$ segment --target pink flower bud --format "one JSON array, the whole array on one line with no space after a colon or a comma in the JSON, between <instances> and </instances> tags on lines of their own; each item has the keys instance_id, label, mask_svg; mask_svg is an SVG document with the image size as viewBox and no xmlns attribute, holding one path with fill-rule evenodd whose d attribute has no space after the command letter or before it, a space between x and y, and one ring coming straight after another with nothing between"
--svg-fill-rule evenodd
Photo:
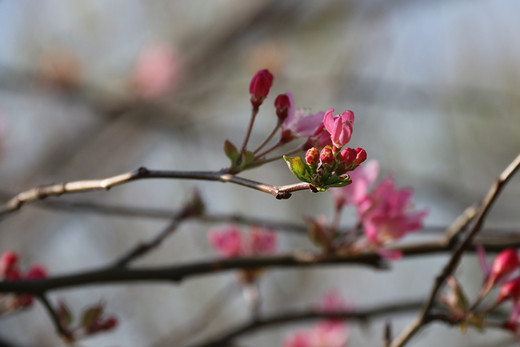
<instances>
[{"instance_id":1,"label":"pink flower bud","mask_svg":"<svg viewBox=\"0 0 520 347\"><path fill-rule=\"evenodd\" d=\"M355 150L356 154L355 161L354 159L354 164L357 166L364 162L367 158L367 154L365 150L361 148L356 148Z\"/></svg>"},{"instance_id":2,"label":"pink flower bud","mask_svg":"<svg viewBox=\"0 0 520 347\"><path fill-rule=\"evenodd\" d=\"M47 273L46 269L42 266L37 264L33 264L28 271L25 276L28 279L33 280L38 279L42 279L47 277Z\"/></svg>"},{"instance_id":3,"label":"pink flower bud","mask_svg":"<svg viewBox=\"0 0 520 347\"><path fill-rule=\"evenodd\" d=\"M251 102L255 110L257 110L267 96L272 85L274 77L266 68L257 72L252 79L250 85L249 89L251 96Z\"/></svg>"},{"instance_id":4,"label":"pink flower bud","mask_svg":"<svg viewBox=\"0 0 520 347\"><path fill-rule=\"evenodd\" d=\"M345 165L348 169L348 170L352 170L354 167L357 154L356 150L346 147L340 154L340 162Z\"/></svg>"},{"instance_id":5,"label":"pink flower bud","mask_svg":"<svg viewBox=\"0 0 520 347\"><path fill-rule=\"evenodd\" d=\"M282 122L287 118L290 106L291 106L291 102L289 96L286 94L279 94L275 100L274 104L276 109L276 113L280 122Z\"/></svg>"},{"instance_id":6,"label":"pink flower bud","mask_svg":"<svg viewBox=\"0 0 520 347\"><path fill-rule=\"evenodd\" d=\"M323 164L330 165L332 166L335 160L334 154L332 148L329 146L327 146L323 148L320 154L320 159Z\"/></svg>"},{"instance_id":7,"label":"pink flower bud","mask_svg":"<svg viewBox=\"0 0 520 347\"><path fill-rule=\"evenodd\" d=\"M280 143L284 143L283 144L290 142L296 138L294 134L291 130L287 129L286 130L282 130L281 134Z\"/></svg>"},{"instance_id":8,"label":"pink flower bud","mask_svg":"<svg viewBox=\"0 0 520 347\"><path fill-rule=\"evenodd\" d=\"M318 150L315 147L311 147L313 148L308 149L305 155L305 160L308 165L314 165L318 163L320 154Z\"/></svg>"},{"instance_id":9,"label":"pink flower bud","mask_svg":"<svg viewBox=\"0 0 520 347\"><path fill-rule=\"evenodd\" d=\"M520 296L520 276L509 281L501 286L498 297L497 302L502 302L507 299L512 298L516 301Z\"/></svg>"},{"instance_id":10,"label":"pink flower bud","mask_svg":"<svg viewBox=\"0 0 520 347\"><path fill-rule=\"evenodd\" d=\"M18 260L18 256L16 252L12 251L5 251L0 257L0 276L4 277L8 277L8 275L12 272L18 272L16 268L17 266Z\"/></svg>"},{"instance_id":11,"label":"pink flower bud","mask_svg":"<svg viewBox=\"0 0 520 347\"><path fill-rule=\"evenodd\" d=\"M516 249L509 248L499 253L496 257L493 262L489 279L489 285L491 286L495 285L497 280L512 273L514 271L519 267L520 263Z\"/></svg>"},{"instance_id":12,"label":"pink flower bud","mask_svg":"<svg viewBox=\"0 0 520 347\"><path fill-rule=\"evenodd\" d=\"M118 324L118 319L114 316L109 316L100 324L103 331L104 330L109 330L115 328Z\"/></svg>"}]
</instances>

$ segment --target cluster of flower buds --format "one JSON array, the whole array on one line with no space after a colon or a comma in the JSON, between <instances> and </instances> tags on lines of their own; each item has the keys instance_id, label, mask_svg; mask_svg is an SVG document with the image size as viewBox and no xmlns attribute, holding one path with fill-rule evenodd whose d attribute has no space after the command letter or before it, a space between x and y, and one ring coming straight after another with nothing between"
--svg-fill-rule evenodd
<instances>
[{"instance_id":1,"label":"cluster of flower buds","mask_svg":"<svg viewBox=\"0 0 520 347\"><path fill-rule=\"evenodd\" d=\"M0 278L7 281L30 280L35 280L47 277L47 272L45 268L38 264L32 265L24 274L19 267L19 257L17 253L13 251L5 251L0 257ZM31 306L33 302L33 297L29 294L17 294L10 297L7 305L9 310L12 310L18 308L26 308Z\"/></svg>"},{"instance_id":2,"label":"cluster of flower buds","mask_svg":"<svg viewBox=\"0 0 520 347\"><path fill-rule=\"evenodd\" d=\"M470 305L467 297L460 285L453 277L448 278L448 284L450 288L449 294L441 297L441 299L448 308L452 319L459 322L460 326L464 329L468 326L473 326L479 329L483 329L488 314L492 312L497 306L509 300L512 302L512 310L508 320L499 325L504 329L510 331L518 335L520 332L520 276L513 277L520 267L520 260L516 249L511 248L501 251L494 259L491 265L488 265L485 258L486 254L483 248L478 245L477 249L481 266L485 276L484 282L478 298L474 304ZM499 287L498 297L489 307L479 308L479 305L493 289Z\"/></svg>"},{"instance_id":3,"label":"cluster of flower buds","mask_svg":"<svg viewBox=\"0 0 520 347\"><path fill-rule=\"evenodd\" d=\"M310 138L304 146L308 147L305 157L305 162L302 162L300 158L292 158L284 157L290 169L296 177L305 182L309 182L318 189L323 190L329 187L338 187L345 186L351 183L350 177L346 173L355 169L366 160L367 154L365 150L361 148L342 148L349 142L351 138L353 128L354 116L353 112L348 110L339 115L333 116L334 110L331 109L324 113L322 123Z\"/></svg>"},{"instance_id":4,"label":"cluster of flower buds","mask_svg":"<svg viewBox=\"0 0 520 347\"><path fill-rule=\"evenodd\" d=\"M88 307L83 310L78 320L75 319L74 315L64 300L59 300L58 305L55 311L61 326L67 334L66 338L71 342L83 337L114 329L119 324L117 318L112 315L105 315L104 307L103 303L96 304Z\"/></svg>"}]
</instances>

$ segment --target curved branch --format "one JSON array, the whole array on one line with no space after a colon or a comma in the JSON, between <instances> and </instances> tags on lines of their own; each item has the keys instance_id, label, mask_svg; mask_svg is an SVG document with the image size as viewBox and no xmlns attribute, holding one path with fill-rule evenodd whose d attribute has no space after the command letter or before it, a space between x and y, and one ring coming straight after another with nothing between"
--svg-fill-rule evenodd
<instances>
[{"instance_id":1,"label":"curved branch","mask_svg":"<svg viewBox=\"0 0 520 347\"><path fill-rule=\"evenodd\" d=\"M215 346L221 346L230 345L231 340L251 332L275 325L280 325L302 321L321 319L340 319L353 321L357 321L364 323L371 319L394 314L403 313L420 308L422 301L410 301L412 302L399 303L379 306L362 310L337 312L318 312L314 310L287 312L277 314L263 317L243 324L236 327L218 337L205 342L190 347Z\"/></svg>"},{"instance_id":2,"label":"curved branch","mask_svg":"<svg viewBox=\"0 0 520 347\"><path fill-rule=\"evenodd\" d=\"M438 293L442 287L445 281L456 269L464 252L470 247L473 241L482 228L486 217L493 204L506 184L520 167L520 155L518 155L500 175L496 181L489 190L483 201L473 226L469 232L454 250L448 262L436 278L433 286L426 302L420 314L415 321L396 338L391 345L393 347L399 347L404 345L425 325L429 323L427 318L430 310L432 308Z\"/></svg>"},{"instance_id":3,"label":"curved branch","mask_svg":"<svg viewBox=\"0 0 520 347\"><path fill-rule=\"evenodd\" d=\"M150 170L144 167L141 167L133 171L102 179L86 180L40 186L20 193L15 196L0 207L0 216L11 213L21 208L24 204L52 196L95 190L107 190L113 187L136 180L157 178L186 179L227 182L243 186L270 194L279 199L288 199L294 191L311 189L310 190L314 191L313 186L308 183L302 183L280 186L276 186L255 181L216 171L180 171L158 170Z\"/></svg>"}]
</instances>

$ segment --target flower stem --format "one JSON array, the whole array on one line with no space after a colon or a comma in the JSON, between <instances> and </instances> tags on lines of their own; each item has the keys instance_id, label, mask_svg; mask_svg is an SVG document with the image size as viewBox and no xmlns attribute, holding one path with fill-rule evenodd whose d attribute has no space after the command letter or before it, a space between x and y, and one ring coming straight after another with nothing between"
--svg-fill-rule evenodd
<instances>
[{"instance_id":1,"label":"flower stem","mask_svg":"<svg viewBox=\"0 0 520 347\"><path fill-rule=\"evenodd\" d=\"M251 130L253 130L253 125L255 122L256 115L258 114L258 108L254 108L253 106L253 110L251 113L251 117L249 121L249 125L247 128L246 136L244 138L244 143L242 144L242 148L240 148L240 156L241 158L243 153L244 154L245 149L246 151L247 144L249 141L249 137L251 134Z\"/></svg>"},{"instance_id":2,"label":"flower stem","mask_svg":"<svg viewBox=\"0 0 520 347\"><path fill-rule=\"evenodd\" d=\"M279 120L277 124L270 134L262 143L254 152L255 155L271 140L281 126L282 123Z\"/></svg>"}]
</instances>

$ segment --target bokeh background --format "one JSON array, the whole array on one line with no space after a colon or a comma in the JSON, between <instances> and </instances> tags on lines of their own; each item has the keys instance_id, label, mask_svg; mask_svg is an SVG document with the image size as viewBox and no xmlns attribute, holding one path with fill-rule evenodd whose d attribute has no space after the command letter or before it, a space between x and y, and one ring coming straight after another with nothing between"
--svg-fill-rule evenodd
<instances>
[{"instance_id":1,"label":"bokeh background","mask_svg":"<svg viewBox=\"0 0 520 347\"><path fill-rule=\"evenodd\" d=\"M448 0L248 1L231 0L165 1L25 1L1 0L0 5L0 188L5 202L11 194L40 184L109 176L139 167L179 170L217 170L228 165L221 148L225 138L240 144L250 115L248 85L254 72L267 67L276 75L272 91L257 120L251 143L260 143L275 123L273 95L290 90L297 106L315 111L353 109L357 118L351 145L365 147L370 158L379 160L384 174L392 174L400 186L414 186L416 207L429 209L427 227L447 226L465 207L481 199L498 174L520 150L520 43L517 1ZM155 284L104 286L53 292L52 300L64 299L78 312L86 305L101 301L121 320L117 330L81 341L81 346L174 346L205 339L248 318L248 310L243 298L237 294L209 325L195 334L186 334L186 326L235 281L235 274L229 273L187 280L180 285ZM110 216L54 209L36 203L0 222L0 251L18 249L27 265L39 261L54 275L101 267L141 240L153 237L169 220ZM307 307L333 288L358 307L425 297L446 257L441 255L398 261L391 272L379 273L362 267L323 267L301 270L271 270L262 278L263 313ZM53 199L176 210L197 186L212 213L234 213L281 221L301 222L302 215L332 214L331 195L296 192L289 201L275 201L271 196L229 184L148 179L103 192L62 197ZM205 240L209 224L188 223L158 249L136 265L172 264L216 257ZM54 346L61 345L43 308L38 304L28 312L0 318L0 336L21 346ZM499 331L471 332L465 335L442 325L431 325L409 344L415 346L479 346L517 344L515 338ZM496 205L485 227L517 231L520 220L520 180L516 176ZM243 175L276 185L296 182L281 160ZM352 325L350 346L380 346L384 320L365 326ZM242 346L277 346L296 324L244 336L239 341ZM473 296L483 280L475 258L468 256L457 273ZM280 233L280 249L312 249L312 245L302 237ZM417 313L392 318L394 333L399 332ZM346 216L345 225L354 223Z\"/></svg>"}]
</instances>

